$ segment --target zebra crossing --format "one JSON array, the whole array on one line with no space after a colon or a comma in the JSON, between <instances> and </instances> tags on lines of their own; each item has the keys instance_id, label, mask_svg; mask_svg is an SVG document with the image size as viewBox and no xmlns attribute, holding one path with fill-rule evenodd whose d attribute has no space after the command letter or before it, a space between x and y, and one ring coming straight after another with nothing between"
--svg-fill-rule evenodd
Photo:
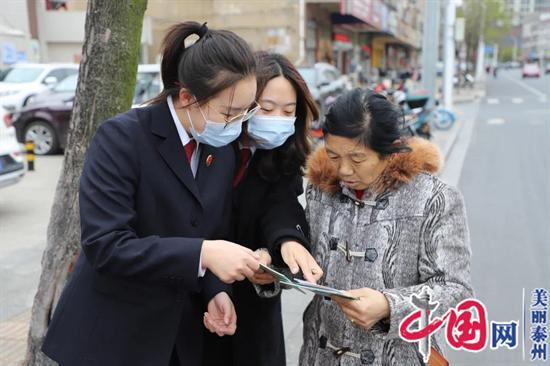
<instances>
[{"instance_id":1,"label":"zebra crossing","mask_svg":"<svg viewBox=\"0 0 550 366\"><path fill-rule=\"evenodd\" d=\"M499 98L491 97L487 97L489 98L485 98L485 103L489 105L510 104L518 104L518 105L531 101L530 98L512 97L503 97ZM545 104L549 102L548 98L544 96L540 96L542 97L534 98L538 103Z\"/></svg>"}]
</instances>

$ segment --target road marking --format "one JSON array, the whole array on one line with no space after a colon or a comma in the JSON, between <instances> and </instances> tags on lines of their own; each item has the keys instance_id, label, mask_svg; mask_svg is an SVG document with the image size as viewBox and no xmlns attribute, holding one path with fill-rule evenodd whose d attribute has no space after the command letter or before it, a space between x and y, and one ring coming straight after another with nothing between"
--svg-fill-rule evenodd
<instances>
[{"instance_id":1,"label":"road marking","mask_svg":"<svg viewBox=\"0 0 550 366\"><path fill-rule=\"evenodd\" d=\"M540 98L546 98L546 95L540 91L530 86L524 82L513 78L507 75L503 75L503 77L517 84L526 90L534 94Z\"/></svg>"},{"instance_id":2,"label":"road marking","mask_svg":"<svg viewBox=\"0 0 550 366\"><path fill-rule=\"evenodd\" d=\"M488 104L499 104L499 102L500 102L498 98L488 98L487 101Z\"/></svg>"},{"instance_id":3,"label":"road marking","mask_svg":"<svg viewBox=\"0 0 550 366\"><path fill-rule=\"evenodd\" d=\"M505 123L505 120L501 118L492 118L487 120L487 124L492 125L501 125Z\"/></svg>"},{"instance_id":4,"label":"road marking","mask_svg":"<svg viewBox=\"0 0 550 366\"><path fill-rule=\"evenodd\" d=\"M543 103L546 103L547 101L547 97L545 96L543 96L539 98L539 101Z\"/></svg>"},{"instance_id":5,"label":"road marking","mask_svg":"<svg viewBox=\"0 0 550 366\"><path fill-rule=\"evenodd\" d=\"M512 101L513 104L519 104L523 103L523 99L521 98L513 98Z\"/></svg>"}]
</instances>

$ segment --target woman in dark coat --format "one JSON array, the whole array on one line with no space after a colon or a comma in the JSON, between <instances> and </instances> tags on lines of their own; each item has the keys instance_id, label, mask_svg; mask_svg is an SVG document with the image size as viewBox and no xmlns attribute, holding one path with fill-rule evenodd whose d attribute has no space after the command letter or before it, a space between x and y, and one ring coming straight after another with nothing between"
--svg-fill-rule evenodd
<instances>
[{"instance_id":1,"label":"woman in dark coat","mask_svg":"<svg viewBox=\"0 0 550 366\"><path fill-rule=\"evenodd\" d=\"M319 117L316 106L304 81L291 62L282 55L257 52L257 100L262 109L248 121L245 131L234 145L237 155L237 168L234 180L233 233L231 239L260 253L263 263L281 267L288 267L293 274L300 274L307 280L315 282L322 276L322 271L308 251L308 228L303 209L297 198L303 193L302 171L307 156L310 151L308 136L310 121ZM237 330L234 336L221 338L208 334L205 349L204 365L228 365L281 366L286 364L279 286L270 275L263 273L233 285L233 298L237 314Z\"/></svg>"},{"instance_id":2,"label":"woman in dark coat","mask_svg":"<svg viewBox=\"0 0 550 366\"><path fill-rule=\"evenodd\" d=\"M82 252L54 312L43 347L43 352L63 366L99 365L104 366L154 366L201 365L203 316L205 309L214 317L227 319L227 327L216 328L220 334L234 334L236 322L229 283L249 277L259 268L259 256L249 249L220 239L227 238L232 204L232 184L235 162L231 143L240 136L242 123L253 111L248 109L256 97L255 58L244 39L228 31L212 30L195 22L185 22L173 26L165 37L161 69L164 89L151 106L133 109L112 118L100 126L88 150L80 183L80 219L82 235ZM186 41L192 37L199 39L191 46Z\"/></svg>"}]
</instances>

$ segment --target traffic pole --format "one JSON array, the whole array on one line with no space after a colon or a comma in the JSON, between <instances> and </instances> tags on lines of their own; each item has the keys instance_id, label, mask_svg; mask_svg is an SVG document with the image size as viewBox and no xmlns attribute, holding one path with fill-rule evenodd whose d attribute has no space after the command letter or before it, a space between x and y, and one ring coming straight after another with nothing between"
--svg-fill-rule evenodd
<instances>
[{"instance_id":1,"label":"traffic pole","mask_svg":"<svg viewBox=\"0 0 550 366\"><path fill-rule=\"evenodd\" d=\"M34 149L35 145L33 141L27 141L25 145L26 149L27 165L28 171L34 171L34 164L35 158Z\"/></svg>"}]
</instances>

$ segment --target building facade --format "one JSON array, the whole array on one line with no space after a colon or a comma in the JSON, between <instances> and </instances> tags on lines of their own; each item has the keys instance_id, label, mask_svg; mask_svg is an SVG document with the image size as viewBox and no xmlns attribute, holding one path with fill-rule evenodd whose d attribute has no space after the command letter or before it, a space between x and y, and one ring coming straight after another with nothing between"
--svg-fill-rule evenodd
<instances>
[{"instance_id":1,"label":"building facade","mask_svg":"<svg viewBox=\"0 0 550 366\"><path fill-rule=\"evenodd\" d=\"M328 62L334 64L344 73L352 73L360 70L409 68L417 66L418 54L422 41L421 36L425 0L195 0L149 0L143 26L141 63L157 63L164 33L172 25L185 20L207 22L210 27L232 30L249 42L253 48L282 53L298 64L310 65L316 62ZM14 47L22 60L48 62L79 62L84 35L86 0L7 0L20 4L17 18L22 20L19 32L11 37L25 39ZM0 38L3 28L0 22ZM8 29L18 29L8 25Z\"/></svg>"}]
</instances>

